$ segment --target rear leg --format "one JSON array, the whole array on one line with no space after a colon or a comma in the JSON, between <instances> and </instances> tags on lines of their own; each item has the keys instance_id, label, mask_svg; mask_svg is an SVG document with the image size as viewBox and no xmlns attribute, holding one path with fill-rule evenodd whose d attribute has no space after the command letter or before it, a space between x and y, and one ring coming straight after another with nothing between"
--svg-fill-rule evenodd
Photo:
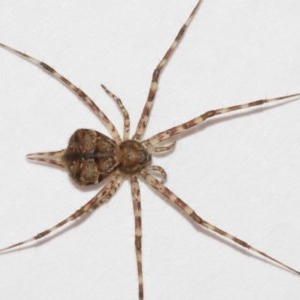
<instances>
[{"instance_id":1,"label":"rear leg","mask_svg":"<svg viewBox=\"0 0 300 300\"><path fill-rule=\"evenodd\" d=\"M143 281L142 260L142 227L141 208L140 189L138 181L136 176L131 176L130 181L131 179L131 187L133 204L135 221L135 240L136 258L137 262L138 278L139 288L138 286L139 296L139 300L143 300L144 289L143 288Z\"/></svg>"},{"instance_id":2,"label":"rear leg","mask_svg":"<svg viewBox=\"0 0 300 300\"><path fill-rule=\"evenodd\" d=\"M89 201L75 212L68 217L50 228L49 228L26 240L16 243L4 248L0 249L0 253L35 241L40 239L53 232L70 222L82 217L87 214L93 211L100 206L106 202L115 194L121 183L123 179L118 173L114 173L111 178L96 195Z\"/></svg>"},{"instance_id":3,"label":"rear leg","mask_svg":"<svg viewBox=\"0 0 300 300\"><path fill-rule=\"evenodd\" d=\"M217 227L210 223L206 221L196 214L194 210L187 204L183 201L170 190L162 184L156 179L150 175L145 175L141 174L145 181L156 190L160 194L165 198L172 203L178 208L194 222L202 227L219 235L238 244L238 245L255 253L262 257L264 257L270 261L300 276L300 272L293 268L274 258L262 251L250 245L244 241Z\"/></svg>"}]
</instances>

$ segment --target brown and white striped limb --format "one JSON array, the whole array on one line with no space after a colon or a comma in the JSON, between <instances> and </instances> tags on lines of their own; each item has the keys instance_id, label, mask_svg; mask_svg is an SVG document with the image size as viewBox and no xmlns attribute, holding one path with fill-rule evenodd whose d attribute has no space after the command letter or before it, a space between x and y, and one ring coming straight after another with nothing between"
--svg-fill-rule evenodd
<instances>
[{"instance_id":1,"label":"brown and white striped limb","mask_svg":"<svg viewBox=\"0 0 300 300\"><path fill-rule=\"evenodd\" d=\"M26 240L16 243L4 248L0 249L0 253L24 245L38 240L52 233L61 227L65 225L70 222L82 217L87 214L90 213L100 206L107 202L117 191L124 177L116 171L111 177L111 178L95 196L89 201L75 212L68 217L50 228L49 228Z\"/></svg>"},{"instance_id":2,"label":"brown and white striped limb","mask_svg":"<svg viewBox=\"0 0 300 300\"><path fill-rule=\"evenodd\" d=\"M157 177L160 183L165 183L167 179L167 174L165 170L161 167L156 165L149 165L141 171L141 175L142 173L144 176L149 174L150 175L154 176L157 180Z\"/></svg>"},{"instance_id":3,"label":"brown and white striped limb","mask_svg":"<svg viewBox=\"0 0 300 300\"><path fill-rule=\"evenodd\" d=\"M138 181L136 176L134 175L130 177L131 184L131 188L133 204L134 211L135 225L135 241L136 259L137 263L138 279L138 290L139 300L143 300L143 293L144 295L143 286L143 282L142 259L142 227L141 208L140 189Z\"/></svg>"},{"instance_id":4,"label":"brown and white striped limb","mask_svg":"<svg viewBox=\"0 0 300 300\"><path fill-rule=\"evenodd\" d=\"M47 64L22 52L4 44L0 42L0 47L1 47L15 54L37 66L41 68L41 69L49 74L63 84L70 90L76 94L93 112L100 120L103 124L108 130L115 141L119 143L121 140L119 133L114 125L106 115L105 113L100 110L100 109L90 97L82 90L69 81L69 80L59 73L57 71Z\"/></svg>"},{"instance_id":5,"label":"brown and white striped limb","mask_svg":"<svg viewBox=\"0 0 300 300\"><path fill-rule=\"evenodd\" d=\"M300 272L293 268L272 257L260 250L250 245L244 241L221 229L208 222L203 219L198 215L196 213L190 206L183 201L170 190L151 175L145 175L141 174L142 178L151 186L161 195L178 208L194 222L202 227L236 243L240 246L259 255L280 266L300 276Z\"/></svg>"},{"instance_id":6,"label":"brown and white striped limb","mask_svg":"<svg viewBox=\"0 0 300 300\"><path fill-rule=\"evenodd\" d=\"M232 112L238 110L245 109L277 101L291 99L295 99L300 96L300 93L293 94L279 97L266 99L262 99L250 102L244 104L227 107L208 111L202 114L195 118L183 123L179 125L168 129L157 134L142 142L143 146L149 148L154 147L162 142L181 134L202 123L209 118L219 115Z\"/></svg>"},{"instance_id":7,"label":"brown and white striped limb","mask_svg":"<svg viewBox=\"0 0 300 300\"><path fill-rule=\"evenodd\" d=\"M129 139L130 127L130 118L128 112L124 106L120 98L118 97L109 90L105 85L101 84L101 86L106 93L115 101L122 114L124 122L123 141Z\"/></svg>"},{"instance_id":8,"label":"brown and white striped limb","mask_svg":"<svg viewBox=\"0 0 300 300\"><path fill-rule=\"evenodd\" d=\"M147 100L144 107L133 139L137 140L141 140L146 128L152 108L158 87L159 81L160 76L162 71L168 62L178 45L182 39L187 29L195 15L199 7L203 0L199 0L188 18L181 28L172 44L171 45L153 72L152 77L150 88L148 94Z\"/></svg>"}]
</instances>

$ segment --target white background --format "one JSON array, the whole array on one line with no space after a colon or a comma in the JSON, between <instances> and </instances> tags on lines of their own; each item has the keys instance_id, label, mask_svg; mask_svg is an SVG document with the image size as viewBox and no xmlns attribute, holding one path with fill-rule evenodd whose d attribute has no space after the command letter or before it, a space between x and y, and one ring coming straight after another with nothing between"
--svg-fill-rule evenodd
<instances>
[{"instance_id":1,"label":"white background","mask_svg":"<svg viewBox=\"0 0 300 300\"><path fill-rule=\"evenodd\" d=\"M172 154L153 160L168 172L168 186L207 220L300 270L299 248L300 244L300 101L294 101L283 105L270 106L216 118L181 140ZM100 83L104 83L122 99L130 114L134 129L144 104L152 72L197 1L175 0L47 1L8 1L0 0L0 40L46 62L84 89L121 129L122 119L115 105L100 89ZM163 75L146 137L178 124L211 109L300 91L300 2L296 0L226 0L206 0ZM26 162L25 154L38 151L57 150L65 147L69 137L77 128L92 128L108 134L90 111L66 88L32 65L0 48L0 241L1 247L34 235L68 216L93 196L98 188L86 191L77 188L63 171ZM300 278L251 255L232 244L196 229L180 214L141 182L143 218L143 248L145 299L300 299ZM134 248L133 215L129 185L126 181L111 202L94 213L89 218L40 246L0 256L0 299L137 299L137 280Z\"/></svg>"}]
</instances>

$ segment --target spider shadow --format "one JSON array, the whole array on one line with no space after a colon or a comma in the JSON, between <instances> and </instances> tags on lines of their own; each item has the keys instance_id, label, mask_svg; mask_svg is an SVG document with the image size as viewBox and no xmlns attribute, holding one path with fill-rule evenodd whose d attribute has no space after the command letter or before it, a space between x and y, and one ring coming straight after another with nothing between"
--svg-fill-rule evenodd
<instances>
[{"instance_id":1,"label":"spider shadow","mask_svg":"<svg viewBox=\"0 0 300 300\"><path fill-rule=\"evenodd\" d=\"M207 229L196 223L186 214L179 208L173 203L168 200L157 191L148 184L147 184L143 178L140 179L158 196L158 197L162 199L165 203L173 208L194 227L194 229L209 238L213 239L222 244L227 246L240 253L246 256L253 258L257 260L268 264L274 267L275 268L279 268L283 270L292 273L294 276L295 274L293 271L289 270L284 267L273 262L264 257L258 255L257 253L253 252L247 248L244 248L240 245L232 241L225 238L225 237L221 236L214 232Z\"/></svg>"}]
</instances>

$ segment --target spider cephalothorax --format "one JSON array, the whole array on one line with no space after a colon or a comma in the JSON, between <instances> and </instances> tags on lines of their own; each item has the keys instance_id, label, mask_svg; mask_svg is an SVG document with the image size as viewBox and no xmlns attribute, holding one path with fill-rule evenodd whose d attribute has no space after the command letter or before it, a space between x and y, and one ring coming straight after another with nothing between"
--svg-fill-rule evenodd
<instances>
[{"instance_id":1,"label":"spider cephalothorax","mask_svg":"<svg viewBox=\"0 0 300 300\"><path fill-rule=\"evenodd\" d=\"M142 144L134 140L126 140L121 143L118 148L119 169L126 174L134 174L140 171L150 164L151 160L151 156Z\"/></svg>"},{"instance_id":2,"label":"spider cephalothorax","mask_svg":"<svg viewBox=\"0 0 300 300\"><path fill-rule=\"evenodd\" d=\"M186 122L163 131L145 140L142 140L149 118L158 87L160 75L185 33L202 1L198 0L190 15L179 31L175 39L153 72L152 79L147 99L136 130L131 140L130 137L130 120L129 115L119 98L110 92L106 87L102 85L103 89L117 104L123 115L124 125L123 140L120 136L115 126L88 95L47 64L0 42L0 47L10 51L31 62L45 71L62 83L87 105L106 127L111 134L112 139L96 131L87 129L79 129L71 137L67 149L55 152L48 152L29 154L27 158L33 160L40 161L58 166L68 170L71 176L78 184L86 186L96 184L107 178L99 192L90 200L69 216L55 225L26 240L22 241L1 249L0 252L17 247L42 238L68 223L88 214L108 201L116 192L126 177L130 179L135 223L135 244L138 278L139 300L144 300L142 261L142 228L140 188L138 179L140 178L155 190L171 204L177 208L195 224L215 233L237 244L241 247L249 250L294 273L300 275L300 272L263 252L231 234L206 221L201 217L186 203L165 186L166 174L162 167L150 165L151 159L151 154L165 152L173 149L175 142L169 142L176 139L181 134L215 116L276 101L299 97L300 93L269 99L264 99L242 104L208 111ZM159 175L157 179L154 175Z\"/></svg>"}]
</instances>

